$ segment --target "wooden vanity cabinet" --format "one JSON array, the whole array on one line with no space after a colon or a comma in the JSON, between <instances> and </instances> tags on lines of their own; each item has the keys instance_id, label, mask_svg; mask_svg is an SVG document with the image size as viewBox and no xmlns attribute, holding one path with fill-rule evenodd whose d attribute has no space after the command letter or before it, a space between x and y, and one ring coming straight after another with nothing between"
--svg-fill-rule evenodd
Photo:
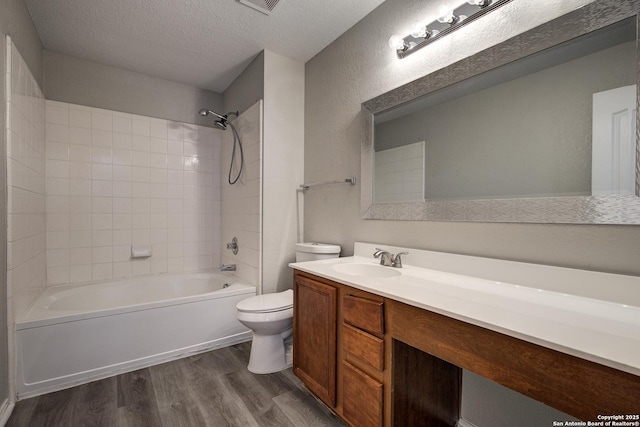
<instances>
[{"instance_id":1,"label":"wooden vanity cabinet","mask_svg":"<svg viewBox=\"0 0 640 427\"><path fill-rule=\"evenodd\" d=\"M384 298L308 274L296 271L294 275L294 330L293 371L313 393L329 406L340 417L348 424L355 427L378 427L389 424L384 419L386 412L384 394L386 390L385 367L391 365L385 361L384 318Z\"/></svg>"},{"instance_id":2,"label":"wooden vanity cabinet","mask_svg":"<svg viewBox=\"0 0 640 427\"><path fill-rule=\"evenodd\" d=\"M332 408L336 407L337 315L337 300L338 290L336 286L308 277L295 273L294 280L294 309L293 340L294 344L293 357L293 371L315 395Z\"/></svg>"}]
</instances>

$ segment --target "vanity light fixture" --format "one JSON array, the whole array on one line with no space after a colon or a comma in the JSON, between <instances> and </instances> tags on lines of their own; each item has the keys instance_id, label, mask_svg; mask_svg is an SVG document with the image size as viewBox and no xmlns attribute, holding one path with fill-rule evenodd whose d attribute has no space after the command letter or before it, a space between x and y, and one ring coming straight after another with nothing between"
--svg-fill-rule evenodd
<instances>
[{"instance_id":1,"label":"vanity light fixture","mask_svg":"<svg viewBox=\"0 0 640 427\"><path fill-rule=\"evenodd\" d=\"M410 34L404 37L397 35L390 36L389 45L391 49L395 50L399 58L403 58L413 53L434 41L481 17L512 0L469 0L454 8L444 5L439 7L437 13L437 18L433 21L426 24L419 22L415 24Z\"/></svg>"}]
</instances>

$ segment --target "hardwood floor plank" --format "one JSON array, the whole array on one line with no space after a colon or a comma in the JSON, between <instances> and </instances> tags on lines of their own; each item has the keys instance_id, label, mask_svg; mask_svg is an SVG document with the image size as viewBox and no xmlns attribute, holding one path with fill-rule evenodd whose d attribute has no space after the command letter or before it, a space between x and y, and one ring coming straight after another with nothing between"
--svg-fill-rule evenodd
<instances>
[{"instance_id":1,"label":"hardwood floor plank","mask_svg":"<svg viewBox=\"0 0 640 427\"><path fill-rule=\"evenodd\" d=\"M181 361L189 365L190 371L197 372L201 375L222 375L233 372L246 367L249 359L244 360L244 350L231 347L227 347L181 359Z\"/></svg>"},{"instance_id":2,"label":"hardwood floor plank","mask_svg":"<svg viewBox=\"0 0 640 427\"><path fill-rule=\"evenodd\" d=\"M117 413L116 415L118 427L161 427L163 426L157 406L154 399L154 401L141 401L132 403L128 405L117 408Z\"/></svg>"},{"instance_id":3,"label":"hardwood floor plank","mask_svg":"<svg viewBox=\"0 0 640 427\"><path fill-rule=\"evenodd\" d=\"M29 426L62 426L68 424L67 420L71 418L73 412L68 408L73 406L73 401L75 398L75 388L73 388L43 395L35 398L36 403L33 408L33 412L29 418Z\"/></svg>"},{"instance_id":4,"label":"hardwood floor plank","mask_svg":"<svg viewBox=\"0 0 640 427\"><path fill-rule=\"evenodd\" d=\"M167 363L149 368L152 383L158 409L163 426L172 427L179 427L206 426L204 418L191 398L188 387L183 381L183 375L181 370L178 365L179 360L171 363Z\"/></svg>"},{"instance_id":5,"label":"hardwood floor plank","mask_svg":"<svg viewBox=\"0 0 640 427\"><path fill-rule=\"evenodd\" d=\"M117 378L117 406L118 408L143 401L148 400L153 394L150 375L148 368L143 369L118 375Z\"/></svg>"},{"instance_id":6,"label":"hardwood floor plank","mask_svg":"<svg viewBox=\"0 0 640 427\"><path fill-rule=\"evenodd\" d=\"M240 397L229 383L225 375L216 375L212 376L201 376L193 378L190 382L190 390L192 393L192 398L207 421L210 425L247 426L259 426L259 424L253 416ZM185 370L185 377L189 378L189 373Z\"/></svg>"},{"instance_id":7,"label":"hardwood floor plank","mask_svg":"<svg viewBox=\"0 0 640 427\"><path fill-rule=\"evenodd\" d=\"M116 421L117 395L116 377L113 377L78 386L75 391L77 396L75 400L75 404L72 409L73 411L72 425L76 426L103 426L107 427L115 425Z\"/></svg>"},{"instance_id":8,"label":"hardwood floor plank","mask_svg":"<svg viewBox=\"0 0 640 427\"><path fill-rule=\"evenodd\" d=\"M117 376L117 425L122 427L139 426L159 427L162 425L150 375L148 367L147 368L123 374Z\"/></svg>"},{"instance_id":9,"label":"hardwood floor plank","mask_svg":"<svg viewBox=\"0 0 640 427\"><path fill-rule=\"evenodd\" d=\"M294 389L295 385L290 383L287 379L276 374L258 375L250 373L246 368L227 375L223 379L228 388L233 389L233 394L241 400L246 408L261 425L272 426L286 426L291 424L282 410L274 403L273 398L290 391Z\"/></svg>"},{"instance_id":10,"label":"hardwood floor plank","mask_svg":"<svg viewBox=\"0 0 640 427\"><path fill-rule=\"evenodd\" d=\"M77 426L160 427L235 427L258 426L274 427L323 426L341 426L341 423L303 389L301 383L289 369L275 374L255 375L246 369L250 352L250 342L237 345L135 371L87 384L17 402L7 426L12 427L38 427L42 426L61 427Z\"/></svg>"},{"instance_id":11,"label":"hardwood floor plank","mask_svg":"<svg viewBox=\"0 0 640 427\"><path fill-rule=\"evenodd\" d=\"M318 402L307 392L301 389L295 389L290 392L286 393L274 398L274 402L282 409L293 425L297 427L343 426L343 423L325 407Z\"/></svg>"}]
</instances>

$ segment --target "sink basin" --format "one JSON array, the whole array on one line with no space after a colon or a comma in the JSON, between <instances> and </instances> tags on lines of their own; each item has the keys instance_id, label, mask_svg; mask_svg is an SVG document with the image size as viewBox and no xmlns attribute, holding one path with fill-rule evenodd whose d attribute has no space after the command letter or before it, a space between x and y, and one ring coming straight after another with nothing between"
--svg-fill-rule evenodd
<instances>
[{"instance_id":1,"label":"sink basin","mask_svg":"<svg viewBox=\"0 0 640 427\"><path fill-rule=\"evenodd\" d=\"M392 267L388 267L375 264L347 263L342 264L336 264L331 267L338 272L354 276L367 277L391 277L398 276L402 273L397 269Z\"/></svg>"}]
</instances>

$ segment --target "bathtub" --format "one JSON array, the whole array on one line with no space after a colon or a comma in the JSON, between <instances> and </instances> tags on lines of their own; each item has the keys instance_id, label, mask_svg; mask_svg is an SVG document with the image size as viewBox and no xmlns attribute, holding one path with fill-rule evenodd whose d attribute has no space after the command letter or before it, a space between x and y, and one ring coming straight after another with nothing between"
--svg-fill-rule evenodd
<instances>
[{"instance_id":1,"label":"bathtub","mask_svg":"<svg viewBox=\"0 0 640 427\"><path fill-rule=\"evenodd\" d=\"M17 373L16 378L18 398L21 399L42 394L202 352L250 340L251 332L236 320L236 303L256 294L256 287L238 282L236 277L222 273L208 274L164 275L77 286L58 286L48 288L16 323Z\"/></svg>"}]
</instances>

